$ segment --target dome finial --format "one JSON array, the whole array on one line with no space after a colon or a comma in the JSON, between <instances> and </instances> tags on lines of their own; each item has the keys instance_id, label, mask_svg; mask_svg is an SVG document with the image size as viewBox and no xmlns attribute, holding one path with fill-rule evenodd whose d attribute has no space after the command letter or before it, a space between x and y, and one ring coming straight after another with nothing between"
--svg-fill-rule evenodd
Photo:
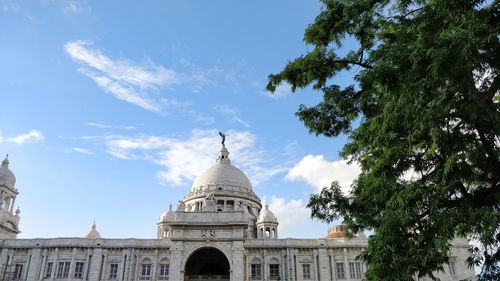
<instances>
[{"instance_id":1,"label":"dome finial","mask_svg":"<svg viewBox=\"0 0 500 281\"><path fill-rule=\"evenodd\" d=\"M2 166L4 167L9 165L8 154L6 154L6 156L4 160L2 162Z\"/></svg>"},{"instance_id":2,"label":"dome finial","mask_svg":"<svg viewBox=\"0 0 500 281\"><path fill-rule=\"evenodd\" d=\"M225 146L225 140L226 136L224 133L220 132L219 133L219 134L222 138L222 146L219 152L218 151L218 156L216 162L216 163L225 164L230 164L230 161L228 156L229 154L229 152Z\"/></svg>"}]
</instances>

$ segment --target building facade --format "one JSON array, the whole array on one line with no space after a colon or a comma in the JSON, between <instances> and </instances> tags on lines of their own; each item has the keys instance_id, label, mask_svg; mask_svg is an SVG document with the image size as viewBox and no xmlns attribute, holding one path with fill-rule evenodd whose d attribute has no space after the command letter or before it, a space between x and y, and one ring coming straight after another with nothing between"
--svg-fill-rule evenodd
<instances>
[{"instance_id":1,"label":"building facade","mask_svg":"<svg viewBox=\"0 0 500 281\"><path fill-rule=\"evenodd\" d=\"M4 160L0 172L0 185L3 204L0 211L2 215L0 238L0 280L20 280L31 281L54 280L130 281L143 280L173 280L178 281L193 280L230 281L255 280L312 280L316 281L337 280L363 280L365 265L355 258L367 247L367 239L363 234L347 239L343 226L330 226L326 238L305 239L279 238L278 233L279 222L268 206L262 206L260 199L253 191L251 183L242 171L230 164L229 152L223 144L217 156L216 163L197 177L188 193L177 205L175 209L171 206L162 214L157 222L157 239L107 239L101 237L94 224L88 234L81 238L15 239L18 233L19 211L13 212L14 201L17 194L14 175L8 168L8 159ZM436 275L443 280L462 280L474 277L474 271L465 266L469 246L466 240L458 239L453 242L450 262L445 271Z\"/></svg>"}]
</instances>

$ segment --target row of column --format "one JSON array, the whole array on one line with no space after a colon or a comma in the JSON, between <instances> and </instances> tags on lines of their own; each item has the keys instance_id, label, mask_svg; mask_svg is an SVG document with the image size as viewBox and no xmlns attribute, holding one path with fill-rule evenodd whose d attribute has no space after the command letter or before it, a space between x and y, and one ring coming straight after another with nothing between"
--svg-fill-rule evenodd
<instances>
[{"instance_id":1,"label":"row of column","mask_svg":"<svg viewBox=\"0 0 500 281\"><path fill-rule=\"evenodd\" d=\"M347 248L343 248L343 256L342 261L335 260L335 255L333 249L320 248L313 250L310 272L311 278L305 280L312 281L328 281L339 280L336 277L336 262L342 262L344 265L344 274L345 278L340 280L352 280L350 275L348 253ZM297 280L298 281L303 280L302 263L298 260L299 254L297 248L289 248L281 250L280 271L280 276L281 280L293 281ZM264 254L260 256L262 263L261 274L262 272L261 280L266 281L270 280L269 267L269 259L275 256L266 255L264 250ZM245 257L245 264L246 270L245 280L252 281L251 274L251 266L252 262L250 257Z\"/></svg>"},{"instance_id":2,"label":"row of column","mask_svg":"<svg viewBox=\"0 0 500 281\"><path fill-rule=\"evenodd\" d=\"M50 249L32 248L28 250L25 257L23 253L23 262L16 262L15 250L3 248L0 255L0 277L6 278L7 274L11 272L16 264L23 264L22 272L20 280L27 281L56 280L57 276L59 262L70 262L67 280L85 280L100 281L109 279L108 250L100 248L91 248L86 251L84 260L77 260L77 248L73 248L70 260L66 259L60 259L60 248ZM135 253L135 249L124 249L121 254L121 259L118 263L118 275L116 280L123 281L139 280L141 269L141 259ZM148 255L152 260L152 280L156 280L158 273L158 264L160 260L160 251L156 250L154 256ZM75 279L74 275L77 262L83 262L83 266L82 278ZM46 276L48 263L52 263L52 267L50 271L50 275Z\"/></svg>"}]
</instances>

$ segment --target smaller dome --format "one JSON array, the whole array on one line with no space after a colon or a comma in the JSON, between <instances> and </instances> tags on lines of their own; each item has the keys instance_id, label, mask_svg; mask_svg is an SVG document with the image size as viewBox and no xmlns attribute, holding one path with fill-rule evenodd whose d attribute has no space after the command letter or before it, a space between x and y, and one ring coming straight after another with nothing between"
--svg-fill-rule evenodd
<instances>
[{"instance_id":1,"label":"smaller dome","mask_svg":"<svg viewBox=\"0 0 500 281\"><path fill-rule=\"evenodd\" d=\"M336 225L328 228L328 233L326 238L329 239L342 238L346 238L357 239L355 238L362 239L366 239L366 235L362 232L356 233L351 236L353 237L348 237L347 232L347 227L344 225Z\"/></svg>"},{"instance_id":2,"label":"smaller dome","mask_svg":"<svg viewBox=\"0 0 500 281\"><path fill-rule=\"evenodd\" d=\"M84 237L84 238L89 239L101 239L101 237L99 233L96 229L96 226L95 221L91 229Z\"/></svg>"},{"instance_id":3,"label":"smaller dome","mask_svg":"<svg viewBox=\"0 0 500 281\"><path fill-rule=\"evenodd\" d=\"M8 154L4 160L3 160L1 165L0 168L0 186L3 185L8 187L12 189L14 189L15 183L16 183L16 179L14 173L10 170L8 166L9 165Z\"/></svg>"},{"instance_id":4,"label":"smaller dome","mask_svg":"<svg viewBox=\"0 0 500 281\"><path fill-rule=\"evenodd\" d=\"M344 225L336 225L328 228L328 233L326 238L328 239L341 238L347 238L346 231L346 226Z\"/></svg>"},{"instance_id":5,"label":"smaller dome","mask_svg":"<svg viewBox=\"0 0 500 281\"><path fill-rule=\"evenodd\" d=\"M175 214L173 210L172 209L172 205L170 202L168 210L165 211L160 217L160 221L167 220L175 219L174 218Z\"/></svg>"},{"instance_id":6,"label":"smaller dome","mask_svg":"<svg viewBox=\"0 0 500 281\"><path fill-rule=\"evenodd\" d=\"M264 209L260 211L259 218L258 216L257 223L269 223L267 222L274 223L278 223L278 221L276 217L269 209L267 204L266 204Z\"/></svg>"}]
</instances>

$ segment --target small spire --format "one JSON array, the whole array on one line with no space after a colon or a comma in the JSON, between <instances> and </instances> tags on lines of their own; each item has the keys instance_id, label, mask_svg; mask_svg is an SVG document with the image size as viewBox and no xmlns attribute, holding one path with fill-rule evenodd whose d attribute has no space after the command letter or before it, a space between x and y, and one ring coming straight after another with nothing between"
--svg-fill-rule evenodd
<instances>
[{"instance_id":1,"label":"small spire","mask_svg":"<svg viewBox=\"0 0 500 281\"><path fill-rule=\"evenodd\" d=\"M9 165L8 154L6 154L6 156L4 160L2 162L2 167L7 167Z\"/></svg>"},{"instance_id":2,"label":"small spire","mask_svg":"<svg viewBox=\"0 0 500 281\"><path fill-rule=\"evenodd\" d=\"M172 208L172 203L169 203L169 211L172 212L173 211Z\"/></svg>"},{"instance_id":3,"label":"small spire","mask_svg":"<svg viewBox=\"0 0 500 281\"><path fill-rule=\"evenodd\" d=\"M20 209L19 206L18 206L15 212L15 213L18 217L20 213Z\"/></svg>"},{"instance_id":4,"label":"small spire","mask_svg":"<svg viewBox=\"0 0 500 281\"><path fill-rule=\"evenodd\" d=\"M267 203L265 206L266 211L267 210L269 210L269 207Z\"/></svg>"}]
</instances>

